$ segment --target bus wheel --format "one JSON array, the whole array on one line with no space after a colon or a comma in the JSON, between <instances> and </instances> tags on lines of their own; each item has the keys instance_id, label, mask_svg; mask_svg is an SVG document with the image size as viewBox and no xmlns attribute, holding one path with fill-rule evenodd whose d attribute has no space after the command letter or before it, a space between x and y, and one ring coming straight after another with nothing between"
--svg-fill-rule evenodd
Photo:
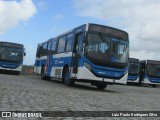
<instances>
[{"instance_id":1,"label":"bus wheel","mask_svg":"<svg viewBox=\"0 0 160 120\"><path fill-rule=\"evenodd\" d=\"M46 78L45 73L44 67L42 67L41 72L41 78L42 80L46 80L47 76Z\"/></svg>"},{"instance_id":2,"label":"bus wheel","mask_svg":"<svg viewBox=\"0 0 160 120\"><path fill-rule=\"evenodd\" d=\"M153 88L156 88L156 85L152 85Z\"/></svg>"},{"instance_id":3,"label":"bus wheel","mask_svg":"<svg viewBox=\"0 0 160 120\"><path fill-rule=\"evenodd\" d=\"M68 86L73 86L75 82L76 81L70 78L69 68L65 68L67 69L64 69L63 78L64 83Z\"/></svg>"},{"instance_id":4,"label":"bus wheel","mask_svg":"<svg viewBox=\"0 0 160 120\"><path fill-rule=\"evenodd\" d=\"M97 89L103 90L107 87L107 83L97 83L96 85Z\"/></svg>"},{"instance_id":5,"label":"bus wheel","mask_svg":"<svg viewBox=\"0 0 160 120\"><path fill-rule=\"evenodd\" d=\"M51 80L51 77L48 77L45 79L50 80Z\"/></svg>"},{"instance_id":6,"label":"bus wheel","mask_svg":"<svg viewBox=\"0 0 160 120\"><path fill-rule=\"evenodd\" d=\"M19 75L20 75L20 72L18 71L14 74Z\"/></svg>"}]
</instances>

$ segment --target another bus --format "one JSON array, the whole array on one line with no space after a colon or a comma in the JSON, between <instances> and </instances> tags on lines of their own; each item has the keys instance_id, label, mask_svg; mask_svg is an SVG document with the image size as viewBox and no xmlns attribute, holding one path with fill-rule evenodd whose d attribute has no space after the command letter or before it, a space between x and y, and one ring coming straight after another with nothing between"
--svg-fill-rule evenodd
<instances>
[{"instance_id":1,"label":"another bus","mask_svg":"<svg viewBox=\"0 0 160 120\"><path fill-rule=\"evenodd\" d=\"M77 81L82 82L88 82L92 85L96 85L98 89L104 89L108 86L106 85L116 83L125 84L127 83L128 71L129 44L128 33L124 31L110 27L105 26L96 24L84 24L54 38L52 38L38 45L34 69L35 73L40 74L42 79L50 79L51 77L56 78L62 79L65 84L71 86Z\"/></svg>"},{"instance_id":2,"label":"another bus","mask_svg":"<svg viewBox=\"0 0 160 120\"><path fill-rule=\"evenodd\" d=\"M4 42L0 41L0 69L1 71L5 71L14 73L18 75L21 72L22 68L23 58L25 54L24 47L22 44L8 42Z\"/></svg>"},{"instance_id":3,"label":"another bus","mask_svg":"<svg viewBox=\"0 0 160 120\"><path fill-rule=\"evenodd\" d=\"M140 83L152 85L154 87L156 87L159 83L160 85L160 61L150 60L142 60L144 61L140 61Z\"/></svg>"},{"instance_id":4,"label":"another bus","mask_svg":"<svg viewBox=\"0 0 160 120\"><path fill-rule=\"evenodd\" d=\"M128 78L128 83L139 83L139 71L140 63L139 59L131 58L129 58L129 65Z\"/></svg>"}]
</instances>

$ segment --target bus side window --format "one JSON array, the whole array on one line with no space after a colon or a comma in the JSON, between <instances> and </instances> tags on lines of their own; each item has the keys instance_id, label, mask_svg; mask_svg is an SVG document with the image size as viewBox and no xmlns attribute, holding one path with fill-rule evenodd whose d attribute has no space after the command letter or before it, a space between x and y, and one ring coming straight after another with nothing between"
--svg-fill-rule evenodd
<instances>
[{"instance_id":1,"label":"bus side window","mask_svg":"<svg viewBox=\"0 0 160 120\"><path fill-rule=\"evenodd\" d=\"M52 54L56 53L56 51L57 41L52 41L52 43L51 50Z\"/></svg>"},{"instance_id":2,"label":"bus side window","mask_svg":"<svg viewBox=\"0 0 160 120\"><path fill-rule=\"evenodd\" d=\"M80 41L82 38L83 34L81 32L79 35L78 33L75 37L75 38L74 42L75 40L73 52L75 53L79 53L80 52L81 54L81 50L79 49L83 49L80 47L83 47L78 45L82 45L81 41Z\"/></svg>"},{"instance_id":3,"label":"bus side window","mask_svg":"<svg viewBox=\"0 0 160 120\"><path fill-rule=\"evenodd\" d=\"M41 57L42 53L42 46L39 45L37 48L36 58L37 57Z\"/></svg>"},{"instance_id":4,"label":"bus side window","mask_svg":"<svg viewBox=\"0 0 160 120\"><path fill-rule=\"evenodd\" d=\"M47 54L47 43L44 43L42 49L42 56L46 56Z\"/></svg>"},{"instance_id":5,"label":"bus side window","mask_svg":"<svg viewBox=\"0 0 160 120\"><path fill-rule=\"evenodd\" d=\"M37 49L36 57L40 57L39 54L40 50L40 46L38 46Z\"/></svg>"},{"instance_id":6,"label":"bus side window","mask_svg":"<svg viewBox=\"0 0 160 120\"><path fill-rule=\"evenodd\" d=\"M64 37L59 38L58 49L58 53L60 53L64 52L65 48L66 40L66 36L62 36Z\"/></svg>"},{"instance_id":7,"label":"bus side window","mask_svg":"<svg viewBox=\"0 0 160 120\"><path fill-rule=\"evenodd\" d=\"M73 44L72 46L73 42L73 34L69 34L67 37L67 39L66 43L67 41L66 46L66 51L71 51L72 49Z\"/></svg>"},{"instance_id":8,"label":"bus side window","mask_svg":"<svg viewBox=\"0 0 160 120\"><path fill-rule=\"evenodd\" d=\"M52 46L51 40L48 44L48 53L50 56L51 52L51 44Z\"/></svg>"}]
</instances>

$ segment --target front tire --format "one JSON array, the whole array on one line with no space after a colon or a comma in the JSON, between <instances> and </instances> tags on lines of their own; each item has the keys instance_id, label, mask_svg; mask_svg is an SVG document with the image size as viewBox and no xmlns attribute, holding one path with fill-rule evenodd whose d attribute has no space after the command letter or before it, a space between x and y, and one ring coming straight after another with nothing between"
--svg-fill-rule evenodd
<instances>
[{"instance_id":1,"label":"front tire","mask_svg":"<svg viewBox=\"0 0 160 120\"><path fill-rule=\"evenodd\" d=\"M158 86L154 84L153 83L152 87L155 88Z\"/></svg>"},{"instance_id":2,"label":"front tire","mask_svg":"<svg viewBox=\"0 0 160 120\"><path fill-rule=\"evenodd\" d=\"M70 78L69 68L67 67L68 68L64 69L63 78L62 77L64 84L65 82L65 85L69 86L73 86L75 82L76 81Z\"/></svg>"},{"instance_id":3,"label":"front tire","mask_svg":"<svg viewBox=\"0 0 160 120\"><path fill-rule=\"evenodd\" d=\"M44 67L42 67L41 72L41 78L42 80L46 80L47 78L45 75L45 71Z\"/></svg>"},{"instance_id":4,"label":"front tire","mask_svg":"<svg viewBox=\"0 0 160 120\"><path fill-rule=\"evenodd\" d=\"M107 86L107 84L105 83L97 83L96 85L97 89L102 90L104 90Z\"/></svg>"}]
</instances>

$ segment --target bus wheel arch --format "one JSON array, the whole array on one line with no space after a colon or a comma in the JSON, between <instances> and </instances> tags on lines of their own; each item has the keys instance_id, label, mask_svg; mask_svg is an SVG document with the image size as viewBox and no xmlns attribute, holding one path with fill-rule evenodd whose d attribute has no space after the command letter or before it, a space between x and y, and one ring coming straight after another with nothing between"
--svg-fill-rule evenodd
<instances>
[{"instance_id":1,"label":"bus wheel arch","mask_svg":"<svg viewBox=\"0 0 160 120\"><path fill-rule=\"evenodd\" d=\"M70 77L69 66L67 64L63 67L62 76L62 80L64 83L65 84L68 86L73 86L75 82L76 81L71 78Z\"/></svg>"}]
</instances>

